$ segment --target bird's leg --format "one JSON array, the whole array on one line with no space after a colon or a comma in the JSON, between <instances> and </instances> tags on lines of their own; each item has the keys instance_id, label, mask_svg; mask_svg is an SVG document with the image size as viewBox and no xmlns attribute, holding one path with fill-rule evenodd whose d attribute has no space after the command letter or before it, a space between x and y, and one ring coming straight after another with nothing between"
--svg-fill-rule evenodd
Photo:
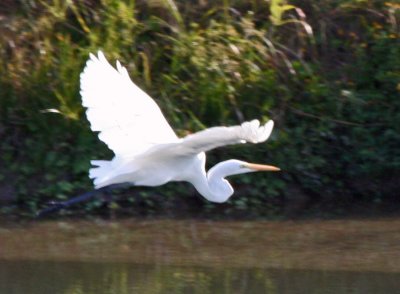
<instances>
[{"instance_id":1,"label":"bird's leg","mask_svg":"<svg viewBox=\"0 0 400 294\"><path fill-rule=\"evenodd\" d=\"M108 186L104 187L102 195L102 198L103 200L107 205L113 201L113 195L112 190L114 189L113 186L115 185L110 185L112 186ZM117 188L119 187L114 187Z\"/></svg>"},{"instance_id":2,"label":"bird's leg","mask_svg":"<svg viewBox=\"0 0 400 294\"><path fill-rule=\"evenodd\" d=\"M39 217L46 215L46 214L54 212L64 208L66 208L74 204L85 201L96 196L100 193L106 192L106 193L110 194L111 190L118 188L123 188L128 186L132 184L124 183L120 183L122 184L115 184L104 187L94 190L90 191L78 196L68 200L61 202L53 201L49 203L50 205L51 206L40 211L37 215Z\"/></svg>"},{"instance_id":3,"label":"bird's leg","mask_svg":"<svg viewBox=\"0 0 400 294\"><path fill-rule=\"evenodd\" d=\"M115 199L114 200L113 189L114 191L113 187L106 187L103 192L102 195L103 204L105 207L106 208L104 212L109 219L115 219L116 215L116 211L118 207L118 205Z\"/></svg>"},{"instance_id":4,"label":"bird's leg","mask_svg":"<svg viewBox=\"0 0 400 294\"><path fill-rule=\"evenodd\" d=\"M119 206L115 200L114 199L113 191L117 189L125 188L131 186L132 184L127 183L123 183L121 184L116 184L105 187L103 191L103 193L102 198L107 209L106 213L107 213L109 218L114 220L116 216L116 212Z\"/></svg>"},{"instance_id":5,"label":"bird's leg","mask_svg":"<svg viewBox=\"0 0 400 294\"><path fill-rule=\"evenodd\" d=\"M106 208L105 214L106 213L110 219L114 219L115 217L115 211L118 206L116 202L115 203L112 191L113 193L113 187L111 186L107 186L103 191L102 196L103 204Z\"/></svg>"}]
</instances>

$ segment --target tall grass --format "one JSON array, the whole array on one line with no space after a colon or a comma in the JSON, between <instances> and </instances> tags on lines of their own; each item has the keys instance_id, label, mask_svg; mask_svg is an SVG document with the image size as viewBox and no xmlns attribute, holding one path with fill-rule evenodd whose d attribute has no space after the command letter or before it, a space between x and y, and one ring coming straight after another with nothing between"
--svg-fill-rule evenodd
<instances>
[{"instance_id":1,"label":"tall grass","mask_svg":"<svg viewBox=\"0 0 400 294\"><path fill-rule=\"evenodd\" d=\"M89 158L111 155L89 130L83 115L79 94L79 75L90 52L102 49L110 60L119 59L128 69L133 80L154 97L179 135L217 124L233 124L254 118L276 120L277 127L268 146L236 147L214 152L211 156L211 162L230 156L280 165L286 172L277 177L255 178L250 186L248 176L237 180L246 187L240 195L251 194L255 197L238 197L232 200L232 207L253 209L255 214L267 214L263 207L282 207L294 189L318 202L320 190L324 190L329 200L340 194L380 201L395 190L377 191L378 184L372 183L367 188L358 183L379 165L379 174L375 174L381 181L384 171L399 171L400 161L393 143L400 141L398 136L399 80L399 7L395 3L379 1L323 1L317 4L311 1L221 1L190 4L185 1L162 0L142 1L126 0L76 1L42 0L22 3L0 15L0 126L1 147L0 190L10 178L16 179L11 193L33 211L47 198L66 198L79 189L88 189L90 184L86 177ZM352 143L357 148L353 153L347 150ZM381 158L390 158L389 162L381 162ZM379 137L379 146L374 140Z\"/></svg>"}]
</instances>

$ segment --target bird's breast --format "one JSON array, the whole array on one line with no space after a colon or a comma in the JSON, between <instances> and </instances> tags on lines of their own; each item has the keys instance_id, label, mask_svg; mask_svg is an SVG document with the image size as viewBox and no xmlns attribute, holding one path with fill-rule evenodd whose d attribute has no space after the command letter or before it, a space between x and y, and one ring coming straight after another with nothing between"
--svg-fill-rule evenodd
<instances>
[{"instance_id":1,"label":"bird's breast","mask_svg":"<svg viewBox=\"0 0 400 294\"><path fill-rule=\"evenodd\" d=\"M171 181L190 181L194 174L198 173L204 165L205 158L204 154L186 156L180 154L172 147L167 146L167 147L151 150L145 154L140 158L137 159L136 164L138 168L135 174L135 185L154 186L162 185Z\"/></svg>"}]
</instances>

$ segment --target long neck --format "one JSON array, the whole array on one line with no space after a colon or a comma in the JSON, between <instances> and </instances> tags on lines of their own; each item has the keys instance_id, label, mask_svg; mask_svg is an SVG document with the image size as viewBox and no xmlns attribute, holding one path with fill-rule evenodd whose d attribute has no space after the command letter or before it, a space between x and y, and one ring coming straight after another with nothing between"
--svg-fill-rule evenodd
<instances>
[{"instance_id":1,"label":"long neck","mask_svg":"<svg viewBox=\"0 0 400 294\"><path fill-rule=\"evenodd\" d=\"M232 195L234 191L231 184L224 178L235 173L230 173L231 169L229 167L230 160L219 163L210 169L206 175L204 169L202 176L195 178L192 183L200 194L208 200L212 202L221 203L226 202Z\"/></svg>"}]
</instances>

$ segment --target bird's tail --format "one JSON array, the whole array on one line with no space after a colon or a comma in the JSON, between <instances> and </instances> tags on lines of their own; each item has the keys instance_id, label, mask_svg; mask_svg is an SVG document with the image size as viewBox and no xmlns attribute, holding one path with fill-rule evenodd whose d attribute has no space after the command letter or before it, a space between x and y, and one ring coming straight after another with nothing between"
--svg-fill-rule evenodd
<instances>
[{"instance_id":1,"label":"bird's tail","mask_svg":"<svg viewBox=\"0 0 400 294\"><path fill-rule=\"evenodd\" d=\"M111 161L101 160L92 160L91 163L94 167L89 170L89 178L93 180L93 182L96 187L100 185L103 180L112 170L112 163Z\"/></svg>"}]
</instances>

